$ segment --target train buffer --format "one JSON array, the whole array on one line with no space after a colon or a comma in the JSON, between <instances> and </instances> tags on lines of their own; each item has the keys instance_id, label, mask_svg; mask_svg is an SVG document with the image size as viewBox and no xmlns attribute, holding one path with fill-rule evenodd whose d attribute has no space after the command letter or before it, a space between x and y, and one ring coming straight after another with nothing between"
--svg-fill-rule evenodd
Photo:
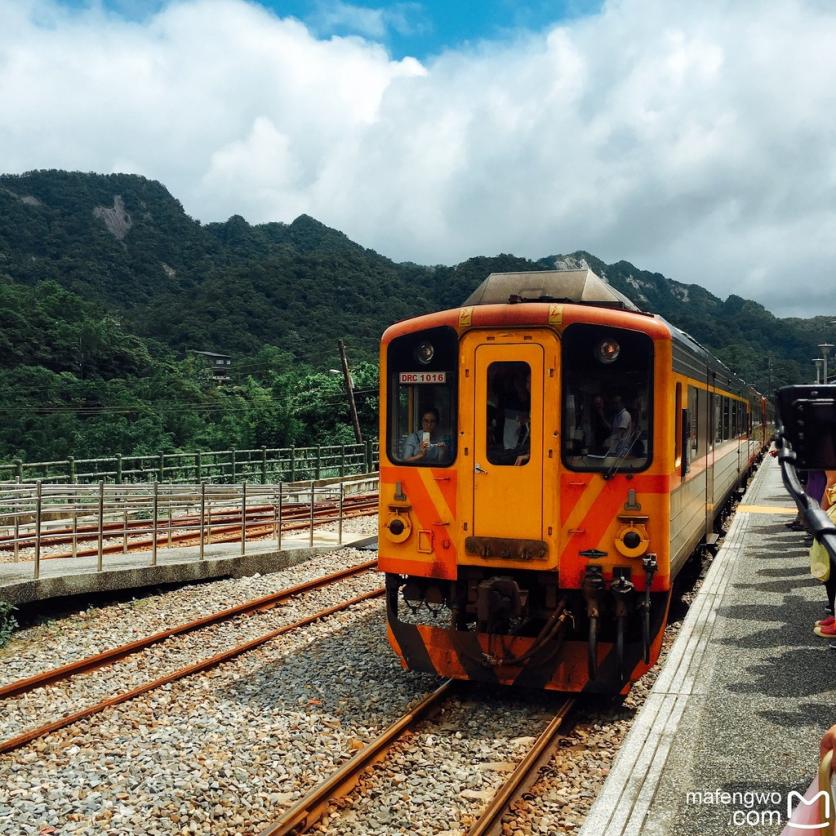
<instances>
[{"instance_id":1,"label":"train buffer","mask_svg":"<svg viewBox=\"0 0 836 836\"><path fill-rule=\"evenodd\" d=\"M816 771L819 738L836 720L836 648L812 632L815 621L824 618L825 587L810 576L805 534L788 530L785 524L794 518L795 506L783 487L777 460L767 457L742 499L729 530L685 618L661 670L622 747L581 831L584 836L627 834L675 834L780 833Z\"/></svg>"}]
</instances>

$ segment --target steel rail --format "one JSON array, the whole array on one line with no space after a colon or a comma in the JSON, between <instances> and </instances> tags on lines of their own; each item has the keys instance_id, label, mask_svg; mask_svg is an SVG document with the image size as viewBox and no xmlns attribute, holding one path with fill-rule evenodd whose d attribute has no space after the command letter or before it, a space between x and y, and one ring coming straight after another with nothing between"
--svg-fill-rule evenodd
<instances>
[{"instance_id":1,"label":"steel rail","mask_svg":"<svg viewBox=\"0 0 836 836\"><path fill-rule=\"evenodd\" d=\"M42 531L42 543L47 540L50 545L59 545L73 541L84 542L97 539L100 529L95 525L83 525L76 528L55 528ZM104 523L101 530L107 537L116 537L135 532L141 534L145 533L149 524L147 520L128 520L127 525L123 522ZM241 511L230 510L213 513L213 518L226 526L215 530L241 529ZM246 516L248 528L259 520L271 520L274 509L272 505L261 505L248 509ZM361 495L355 498L347 498L345 504L349 510L377 508L377 495ZM309 503L284 504L284 514L289 520L309 518ZM12 545L16 542L19 548L31 548L35 542L34 534L16 538L12 535L0 535L0 550L5 544ZM200 515L188 514L178 517L172 517L171 521L174 528L198 527ZM335 501L317 503L316 514L326 517L339 509ZM168 518L163 518L163 523L168 524ZM106 511L123 510L109 508Z\"/></svg>"},{"instance_id":2,"label":"steel rail","mask_svg":"<svg viewBox=\"0 0 836 836\"><path fill-rule=\"evenodd\" d=\"M210 614L82 659L0 686L0 698L8 698L63 680L80 673L97 669L173 636L182 634L250 612L265 612L288 597L327 585L334 582L375 568L378 561L372 560L277 591Z\"/></svg>"},{"instance_id":3,"label":"steel rail","mask_svg":"<svg viewBox=\"0 0 836 836\"><path fill-rule=\"evenodd\" d=\"M332 775L316 787L292 807L278 821L261 830L261 836L280 836L303 833L319 820L332 800L346 794L357 784L361 773L375 761L381 758L407 728L415 723L432 708L449 695L454 685L454 680L446 680L442 685L385 730L377 739L360 751Z\"/></svg>"},{"instance_id":4,"label":"steel rail","mask_svg":"<svg viewBox=\"0 0 836 836\"><path fill-rule=\"evenodd\" d=\"M99 526L86 524L78 526L75 530L66 527L45 529L42 533L42 538L49 540L52 546L70 542L75 538L79 543L96 539L99 532ZM127 525L123 522L108 522L103 525L102 530L106 536L120 536L138 529L142 534L149 524L147 520L128 520ZM176 527L199 524L199 515L190 514L171 518ZM233 511L216 514L224 522L240 522L240 512ZM256 511L256 509L248 510L247 519L267 518L272 512L272 506L268 510ZM17 544L22 548L31 547L34 543L34 536L18 537ZM0 548L7 544L13 543L15 539L12 535L0 536ZM163 517L162 521L167 523L169 518ZM105 509L112 512L119 509ZM306 514L309 509L305 506Z\"/></svg>"},{"instance_id":5,"label":"steel rail","mask_svg":"<svg viewBox=\"0 0 836 836\"><path fill-rule=\"evenodd\" d=\"M385 589L379 588L325 609L290 624L270 631L260 636L222 652L189 665L132 689L101 701L93 705L70 714L54 722L46 724L0 742L0 754L19 748L30 742L67 726L167 684L216 666L257 647L279 636L307 625L369 599L384 596Z\"/></svg>"},{"instance_id":6,"label":"steel rail","mask_svg":"<svg viewBox=\"0 0 836 836\"><path fill-rule=\"evenodd\" d=\"M514 800L536 777L535 773L551 753L554 740L566 716L574 705L577 698L570 696L558 710L550 722L537 739L529 752L517 766L472 827L467 832L467 836L484 836L484 834L501 833L502 818Z\"/></svg>"},{"instance_id":7,"label":"steel rail","mask_svg":"<svg viewBox=\"0 0 836 836\"><path fill-rule=\"evenodd\" d=\"M214 523L205 529L212 537L212 543L237 542L241 536L241 523L216 526ZM198 531L180 531L170 535L161 529L157 539L158 546L167 546L169 542L188 545L190 541L199 537ZM248 538L255 539L261 536L270 536L273 531L273 523L259 520L249 520L246 524ZM99 555L98 548L78 549L75 554L66 552L42 555L40 560L58 560L73 557L90 557ZM377 500L369 500L367 505L355 504L350 511L343 514L344 518L368 516L377 510ZM315 522L324 524L337 519L337 508L318 508L316 512ZM290 523L282 526L282 531L296 531L310 528L309 522L298 522L302 515L290 518ZM127 544L127 552L139 551L153 546L153 537ZM125 553L124 543L102 545L102 554ZM107 532L107 539L114 539L129 533L121 529L116 532ZM265 528L265 534L250 534L250 528ZM41 541L42 545L51 540L50 534L44 534ZM98 539L98 532L91 537L77 537L79 541L86 539ZM146 529L134 534L147 533L148 521L143 521Z\"/></svg>"}]
</instances>

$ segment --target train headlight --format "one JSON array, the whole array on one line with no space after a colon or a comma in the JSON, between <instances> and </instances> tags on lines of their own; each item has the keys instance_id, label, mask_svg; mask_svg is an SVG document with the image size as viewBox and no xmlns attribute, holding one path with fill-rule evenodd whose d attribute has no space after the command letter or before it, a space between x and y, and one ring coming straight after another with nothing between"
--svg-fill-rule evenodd
<instances>
[{"instance_id":1,"label":"train headlight","mask_svg":"<svg viewBox=\"0 0 836 836\"><path fill-rule=\"evenodd\" d=\"M620 344L615 340L610 337L599 342L596 347L595 352L596 359L603 364L607 365L613 363L618 359L620 352Z\"/></svg>"},{"instance_id":2,"label":"train headlight","mask_svg":"<svg viewBox=\"0 0 836 836\"><path fill-rule=\"evenodd\" d=\"M411 520L409 514L396 510L389 517L385 525L385 535L391 542L398 543L404 543L409 537L412 530Z\"/></svg>"},{"instance_id":3,"label":"train headlight","mask_svg":"<svg viewBox=\"0 0 836 836\"><path fill-rule=\"evenodd\" d=\"M638 558L644 555L649 546L649 535L646 525L646 519L636 519L622 518L622 523L615 537L615 545L617 550L622 556L630 558Z\"/></svg>"},{"instance_id":4,"label":"train headlight","mask_svg":"<svg viewBox=\"0 0 836 836\"><path fill-rule=\"evenodd\" d=\"M428 365L432 360L434 356L434 346L429 341L424 341L417 346L414 353L416 360L423 365Z\"/></svg>"}]
</instances>

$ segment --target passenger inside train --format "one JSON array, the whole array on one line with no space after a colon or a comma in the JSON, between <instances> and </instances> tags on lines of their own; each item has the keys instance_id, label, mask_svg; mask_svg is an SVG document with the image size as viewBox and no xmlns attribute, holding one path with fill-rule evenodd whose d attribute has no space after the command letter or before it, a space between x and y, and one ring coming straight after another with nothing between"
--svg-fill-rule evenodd
<instances>
[{"instance_id":1,"label":"passenger inside train","mask_svg":"<svg viewBox=\"0 0 836 836\"><path fill-rule=\"evenodd\" d=\"M427 338L415 343L408 341L395 346L389 361L393 370L388 389L389 394L387 435L388 452L392 462L420 467L447 467L454 462L456 455L456 423L457 419L455 393L457 346L456 336L443 329L427 332Z\"/></svg>"},{"instance_id":2,"label":"passenger inside train","mask_svg":"<svg viewBox=\"0 0 836 836\"><path fill-rule=\"evenodd\" d=\"M487 455L491 464L520 466L528 463L530 452L530 432L531 370L526 362L495 362L488 369L487 414Z\"/></svg>"},{"instance_id":3,"label":"passenger inside train","mask_svg":"<svg viewBox=\"0 0 836 836\"><path fill-rule=\"evenodd\" d=\"M566 465L573 470L608 470L613 467L639 471L649 464L651 452L648 447L651 400L650 375L652 357L648 342L639 335L626 335L618 342L601 338L601 330L594 328L576 328L564 338L563 423L568 429L563 438L563 457Z\"/></svg>"},{"instance_id":4,"label":"passenger inside train","mask_svg":"<svg viewBox=\"0 0 836 836\"><path fill-rule=\"evenodd\" d=\"M416 462L420 461L427 464L446 464L450 458L450 441L449 436L443 435L439 426L439 410L432 405L422 410L421 427L408 435L404 446L403 461L408 462Z\"/></svg>"}]
</instances>

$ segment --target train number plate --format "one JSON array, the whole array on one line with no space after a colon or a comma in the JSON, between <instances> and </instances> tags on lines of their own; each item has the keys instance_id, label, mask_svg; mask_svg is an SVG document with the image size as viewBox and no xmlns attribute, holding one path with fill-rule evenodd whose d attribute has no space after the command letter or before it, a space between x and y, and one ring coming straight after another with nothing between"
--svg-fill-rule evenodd
<instances>
[{"instance_id":1,"label":"train number plate","mask_svg":"<svg viewBox=\"0 0 836 836\"><path fill-rule=\"evenodd\" d=\"M446 383L446 371L438 371L434 372L424 371L416 371L412 372L400 372L398 381L402 384L441 384Z\"/></svg>"},{"instance_id":2,"label":"train number plate","mask_svg":"<svg viewBox=\"0 0 836 836\"><path fill-rule=\"evenodd\" d=\"M545 560L548 556L548 545L545 541L504 538L471 536L466 538L465 547L467 554L477 557L521 560L525 561L536 560Z\"/></svg>"}]
</instances>

